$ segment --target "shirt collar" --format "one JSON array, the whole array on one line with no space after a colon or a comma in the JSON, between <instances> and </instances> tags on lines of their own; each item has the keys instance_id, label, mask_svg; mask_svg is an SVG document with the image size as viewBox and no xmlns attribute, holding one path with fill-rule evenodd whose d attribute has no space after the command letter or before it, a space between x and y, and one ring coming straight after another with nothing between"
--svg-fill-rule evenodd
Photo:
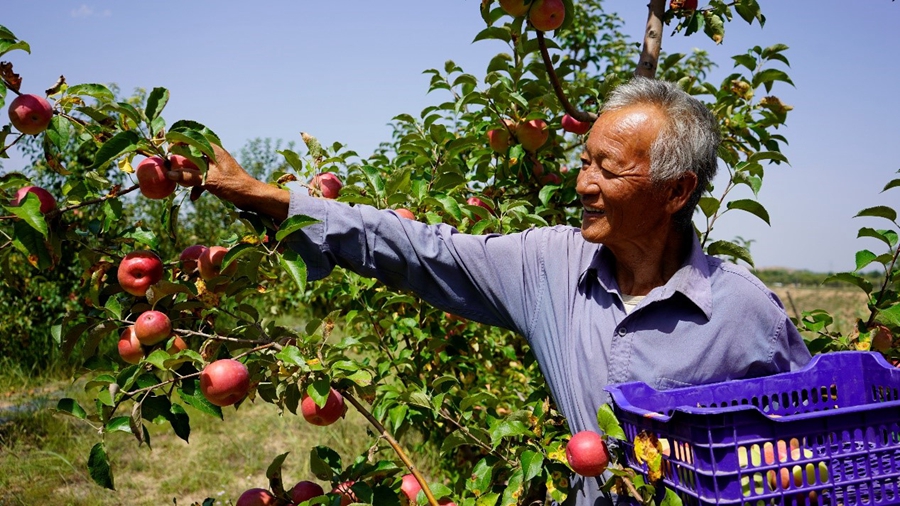
<instances>
[{"instance_id":1,"label":"shirt collar","mask_svg":"<svg viewBox=\"0 0 900 506\"><path fill-rule=\"evenodd\" d=\"M671 298L675 293L681 293L704 313L707 319L711 319L712 305L712 300L709 263L696 234L691 232L691 245L689 254L684 263L668 281L665 285L656 288L651 291L640 305L648 304L654 301ZM609 292L619 292L613 269L614 259L610 251L606 248L600 245L592 257L582 268L579 278L579 285L583 284L589 277L594 278Z\"/></svg>"}]
</instances>

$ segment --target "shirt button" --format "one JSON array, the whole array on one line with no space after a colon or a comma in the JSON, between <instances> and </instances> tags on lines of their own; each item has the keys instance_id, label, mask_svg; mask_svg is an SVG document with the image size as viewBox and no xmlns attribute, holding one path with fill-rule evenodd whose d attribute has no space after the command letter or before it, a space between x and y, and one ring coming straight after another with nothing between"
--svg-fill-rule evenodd
<instances>
[{"instance_id":1,"label":"shirt button","mask_svg":"<svg viewBox=\"0 0 900 506\"><path fill-rule=\"evenodd\" d=\"M620 336L625 336L627 332L627 329L624 327L619 327L617 330L617 334Z\"/></svg>"}]
</instances>

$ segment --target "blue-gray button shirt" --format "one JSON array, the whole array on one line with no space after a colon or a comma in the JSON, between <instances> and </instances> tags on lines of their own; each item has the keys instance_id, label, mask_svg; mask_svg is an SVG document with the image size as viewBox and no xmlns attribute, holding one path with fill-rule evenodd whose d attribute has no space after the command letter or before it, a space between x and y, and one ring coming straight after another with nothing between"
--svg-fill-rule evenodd
<instances>
[{"instance_id":1,"label":"blue-gray button shirt","mask_svg":"<svg viewBox=\"0 0 900 506\"><path fill-rule=\"evenodd\" d=\"M625 311L613 270L614 260L607 248L584 240L579 229L566 226L540 227L509 235L466 235L445 224L431 225L398 217L393 212L360 205L352 206L292 192L289 215L303 214L321 221L291 236L290 244L306 262L310 281L326 277L336 265L379 280L392 287L411 290L436 307L476 321L513 330L528 340L561 413L567 418L571 431L598 430L596 415L599 406L608 401L605 385L640 380L660 389L771 374L799 368L811 358L803 340L790 321L777 297L746 269L704 254L696 237L685 263L665 285L653 289L630 314ZM571 485L578 505L604 505L596 480L575 478Z\"/></svg>"}]
</instances>

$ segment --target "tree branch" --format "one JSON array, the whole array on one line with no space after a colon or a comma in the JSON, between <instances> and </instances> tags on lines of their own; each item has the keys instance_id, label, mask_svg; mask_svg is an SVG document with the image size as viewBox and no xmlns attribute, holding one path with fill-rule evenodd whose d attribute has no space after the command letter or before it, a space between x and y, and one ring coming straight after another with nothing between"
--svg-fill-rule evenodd
<instances>
[{"instance_id":1,"label":"tree branch","mask_svg":"<svg viewBox=\"0 0 900 506\"><path fill-rule=\"evenodd\" d=\"M650 0L648 7L648 18L645 32L644 43L639 61L634 75L653 79L655 78L659 57L663 32L663 24L662 19L665 12L665 0Z\"/></svg>"},{"instance_id":2,"label":"tree branch","mask_svg":"<svg viewBox=\"0 0 900 506\"><path fill-rule=\"evenodd\" d=\"M426 482L424 478L402 449L399 444L387 430L360 402L347 392L343 390L342 395L349 402L380 432L382 437L387 441L403 463L410 471L419 483L431 506L438 506L438 502Z\"/></svg>"},{"instance_id":3,"label":"tree branch","mask_svg":"<svg viewBox=\"0 0 900 506\"><path fill-rule=\"evenodd\" d=\"M578 121L593 123L598 117L596 114L576 109L568 100L563 90L558 77L553 66L544 38L543 32L538 30L536 33L541 55L551 83L555 93L566 113Z\"/></svg>"}]
</instances>

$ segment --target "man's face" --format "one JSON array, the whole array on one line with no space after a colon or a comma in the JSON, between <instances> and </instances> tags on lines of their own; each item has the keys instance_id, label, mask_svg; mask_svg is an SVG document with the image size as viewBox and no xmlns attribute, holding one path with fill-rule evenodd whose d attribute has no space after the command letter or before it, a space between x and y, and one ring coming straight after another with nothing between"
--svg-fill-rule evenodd
<instances>
[{"instance_id":1,"label":"man's face","mask_svg":"<svg viewBox=\"0 0 900 506\"><path fill-rule=\"evenodd\" d=\"M602 243L614 250L630 247L639 247L647 241L664 237L672 218L665 208L664 190L651 182L650 169L650 149L665 121L665 115L654 106L637 105L618 110L604 112L592 127L582 158L582 166L577 178L576 190L584 207L582 229L583 238L591 242Z\"/></svg>"}]
</instances>

